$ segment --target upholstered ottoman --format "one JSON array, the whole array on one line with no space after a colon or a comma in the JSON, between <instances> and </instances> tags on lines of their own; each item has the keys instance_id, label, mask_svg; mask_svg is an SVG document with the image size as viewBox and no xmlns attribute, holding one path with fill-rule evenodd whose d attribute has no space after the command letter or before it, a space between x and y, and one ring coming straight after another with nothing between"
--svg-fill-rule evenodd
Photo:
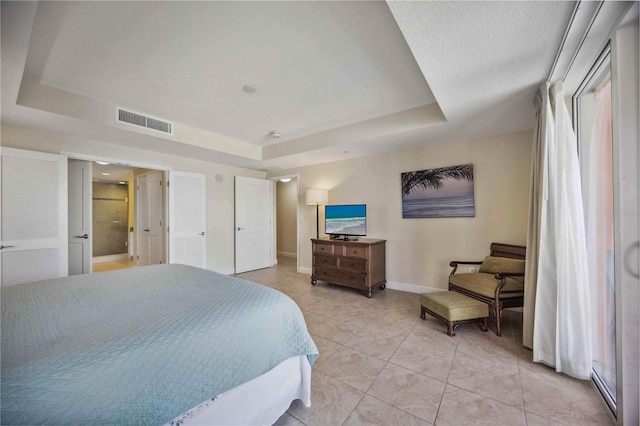
<instances>
[{"instance_id":1,"label":"upholstered ottoman","mask_svg":"<svg viewBox=\"0 0 640 426\"><path fill-rule=\"evenodd\" d=\"M481 323L483 331L487 331L487 319L489 315L489 309L486 303L476 300L454 291L437 292L425 293L420 295L421 312L420 316L424 321L426 312L447 324L447 333L450 337L455 335L454 328L457 324L470 323Z\"/></svg>"}]
</instances>

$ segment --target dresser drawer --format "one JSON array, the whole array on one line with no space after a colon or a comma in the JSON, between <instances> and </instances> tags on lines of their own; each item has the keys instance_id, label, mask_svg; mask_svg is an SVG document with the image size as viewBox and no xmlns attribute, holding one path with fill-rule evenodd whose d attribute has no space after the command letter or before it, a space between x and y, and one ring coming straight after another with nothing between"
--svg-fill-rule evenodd
<instances>
[{"instance_id":1,"label":"dresser drawer","mask_svg":"<svg viewBox=\"0 0 640 426\"><path fill-rule=\"evenodd\" d=\"M338 268L342 269L359 272L366 272L366 267L367 263L366 259L357 259L342 257L338 258Z\"/></svg>"},{"instance_id":2,"label":"dresser drawer","mask_svg":"<svg viewBox=\"0 0 640 426\"><path fill-rule=\"evenodd\" d=\"M315 279L323 281L331 282L335 280L340 280L341 276L340 272L336 269L327 268L319 267L314 267L313 276L314 274Z\"/></svg>"},{"instance_id":3,"label":"dresser drawer","mask_svg":"<svg viewBox=\"0 0 640 426\"><path fill-rule=\"evenodd\" d=\"M366 280L367 276L365 273L361 273L345 271L341 270L339 273L339 278L341 282L347 285L362 287L362 288L366 287Z\"/></svg>"},{"instance_id":4,"label":"dresser drawer","mask_svg":"<svg viewBox=\"0 0 640 426\"><path fill-rule=\"evenodd\" d=\"M336 254L341 254L342 256L349 257L361 258L366 259L368 252L368 248L362 246L344 245L342 246L336 246Z\"/></svg>"},{"instance_id":5,"label":"dresser drawer","mask_svg":"<svg viewBox=\"0 0 640 426\"><path fill-rule=\"evenodd\" d=\"M313 253L316 254L325 254L330 255L334 254L333 250L335 246L331 243L314 243L313 248ZM342 254L340 253L335 253L338 254Z\"/></svg>"},{"instance_id":6,"label":"dresser drawer","mask_svg":"<svg viewBox=\"0 0 640 426\"><path fill-rule=\"evenodd\" d=\"M337 258L333 256L325 255L314 254L313 259L313 265L315 265L319 267L327 267L336 268L338 265Z\"/></svg>"}]
</instances>

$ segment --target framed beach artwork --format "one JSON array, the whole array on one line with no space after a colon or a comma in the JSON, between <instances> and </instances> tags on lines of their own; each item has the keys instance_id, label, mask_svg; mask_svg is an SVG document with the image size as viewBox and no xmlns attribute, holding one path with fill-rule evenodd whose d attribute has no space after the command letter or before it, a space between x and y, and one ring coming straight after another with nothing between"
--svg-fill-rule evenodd
<instances>
[{"instance_id":1,"label":"framed beach artwork","mask_svg":"<svg viewBox=\"0 0 640 426\"><path fill-rule=\"evenodd\" d=\"M402 193L402 206L403 218L433 218L456 217L475 217L473 164L462 165L401 173Z\"/></svg>"}]
</instances>

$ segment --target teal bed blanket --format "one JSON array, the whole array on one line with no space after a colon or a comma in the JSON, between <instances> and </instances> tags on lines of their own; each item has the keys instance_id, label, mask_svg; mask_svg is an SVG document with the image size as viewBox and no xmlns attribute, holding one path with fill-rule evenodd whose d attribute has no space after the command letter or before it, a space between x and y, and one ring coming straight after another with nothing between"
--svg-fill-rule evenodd
<instances>
[{"instance_id":1,"label":"teal bed blanket","mask_svg":"<svg viewBox=\"0 0 640 426\"><path fill-rule=\"evenodd\" d=\"M1 407L0 420L2 424L163 424L202 402L263 374L291 356L305 355L312 364L319 353L308 332L301 311L292 299L278 291L259 284L184 265L157 265L1 287Z\"/></svg>"}]
</instances>

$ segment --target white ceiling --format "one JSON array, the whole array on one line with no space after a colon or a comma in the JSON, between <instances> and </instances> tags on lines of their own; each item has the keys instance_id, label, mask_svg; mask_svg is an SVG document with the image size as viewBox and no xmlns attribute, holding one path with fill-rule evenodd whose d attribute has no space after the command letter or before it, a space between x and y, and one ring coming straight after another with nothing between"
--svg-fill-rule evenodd
<instances>
[{"instance_id":1,"label":"white ceiling","mask_svg":"<svg viewBox=\"0 0 640 426\"><path fill-rule=\"evenodd\" d=\"M75 136L255 169L289 168L412 147L426 143L483 137L533 128L533 95L540 82L546 80L575 2L387 2L352 1L334 2L148 2L80 2L2 3L2 123L39 128ZM174 135L164 135L115 122L116 105L174 122ZM258 92L249 95L242 90L247 83L256 87ZM272 130L283 134L278 140L268 136Z\"/></svg>"},{"instance_id":2,"label":"white ceiling","mask_svg":"<svg viewBox=\"0 0 640 426\"><path fill-rule=\"evenodd\" d=\"M92 162L92 177L94 182L98 182L115 183L128 180L132 172L135 168L123 165L113 164L99 164L96 162ZM103 173L108 173L108 175L103 175Z\"/></svg>"}]
</instances>

